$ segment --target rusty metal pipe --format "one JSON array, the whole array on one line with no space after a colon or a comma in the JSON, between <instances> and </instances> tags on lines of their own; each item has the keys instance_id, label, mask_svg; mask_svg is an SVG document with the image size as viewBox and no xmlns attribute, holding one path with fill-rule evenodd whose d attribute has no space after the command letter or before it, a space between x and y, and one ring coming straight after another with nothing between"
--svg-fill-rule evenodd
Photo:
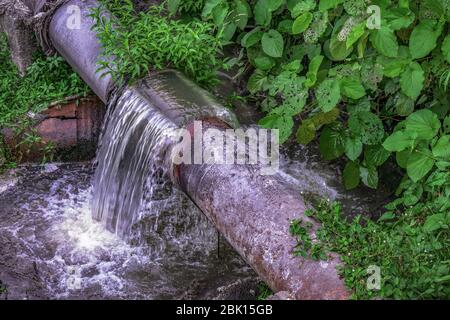
<instances>
[{"instance_id":1,"label":"rusty metal pipe","mask_svg":"<svg viewBox=\"0 0 450 320\"><path fill-rule=\"evenodd\" d=\"M295 257L292 252L296 242L289 232L290 221L300 218L305 222L310 222L313 226L311 231L312 237L319 226L317 222L304 215L306 208L298 192L289 188L278 176L261 175L258 166L242 165L209 164L182 164L172 166L173 180L193 201L212 222L234 248L275 291L287 291L297 299L346 299L349 295L335 268L341 263L335 254L327 262ZM228 126L218 124L218 120L203 121L203 130L210 128L225 130ZM191 135L191 145L186 147L186 152L194 148L194 139L193 124L187 127Z\"/></svg>"},{"instance_id":2,"label":"rusty metal pipe","mask_svg":"<svg viewBox=\"0 0 450 320\"><path fill-rule=\"evenodd\" d=\"M96 34L92 29L95 23L92 17L89 17L91 8L100 6L98 2L94 0L72 0L67 2L56 11L51 19L49 29L49 37L53 46L77 72L80 76L104 103L108 102L109 96L113 88L113 83L111 75L96 71L101 66L97 63L101 58L101 45L98 40ZM80 13L80 27L73 22Z\"/></svg>"}]
</instances>

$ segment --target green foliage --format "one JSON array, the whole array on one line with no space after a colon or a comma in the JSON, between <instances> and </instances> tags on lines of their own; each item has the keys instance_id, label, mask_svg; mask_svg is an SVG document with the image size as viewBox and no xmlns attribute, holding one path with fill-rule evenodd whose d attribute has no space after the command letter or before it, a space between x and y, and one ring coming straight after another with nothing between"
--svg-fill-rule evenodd
<instances>
[{"instance_id":1,"label":"green foliage","mask_svg":"<svg viewBox=\"0 0 450 320\"><path fill-rule=\"evenodd\" d=\"M21 145L30 145L39 141L39 137L34 132L29 130L33 122L30 116L43 110L51 103L62 99L68 96L86 96L90 91L84 83L63 59L59 57L51 57L47 58L37 53L34 63L27 69L27 75L23 78L19 77L18 72L11 59L5 35L0 32L0 128L11 128L15 134L22 138L17 142ZM20 160L20 154L12 154L3 144L2 138L0 136L0 168L8 167Z\"/></svg>"},{"instance_id":2,"label":"green foliage","mask_svg":"<svg viewBox=\"0 0 450 320\"><path fill-rule=\"evenodd\" d=\"M320 135L320 149L325 159L332 160L345 155L353 167L352 183L345 185L353 187L357 180L374 189L378 184L378 167L387 161L391 153L398 153L403 145L410 147L412 158L410 165L404 165L407 176L418 182L432 172L432 167L450 160L444 157L428 161L426 155L433 154L431 149L441 135L437 136L436 121L442 122L448 112L450 104L448 92L450 81L450 41L449 28L450 14L448 0L424 1L406 0L377 2L382 11L380 28L370 29L367 22L372 18L367 11L368 2L360 0L323 0L319 1L297 0L206 0L201 18L214 24L218 30L232 29L225 44L237 44L247 54L240 57L241 74L246 74L244 67L251 72L247 85L249 92L260 104L262 110L268 114L259 122L263 127L279 129L281 142L289 140L296 129L297 142L307 144ZM341 111L334 124L315 126L313 119L320 112L326 113L336 108ZM422 109L435 113L434 126L427 130L420 123L414 124L414 119ZM410 117L407 133L398 128L406 117ZM412 152L414 148L424 149L420 153ZM355 176L359 165L359 179ZM406 157L395 154L401 160Z\"/></svg>"},{"instance_id":3,"label":"green foliage","mask_svg":"<svg viewBox=\"0 0 450 320\"><path fill-rule=\"evenodd\" d=\"M7 287L3 284L1 280L0 281L0 296L5 293L7 293Z\"/></svg>"},{"instance_id":4,"label":"green foliage","mask_svg":"<svg viewBox=\"0 0 450 320\"><path fill-rule=\"evenodd\" d=\"M335 239L334 250L347 255L350 243L356 246L357 260L346 260L347 265L354 264L355 272L345 271L347 282L356 288L357 296L374 296L363 289L361 277L370 262L388 270L381 297L448 297L448 254L447 221L450 191L448 172L450 161L449 128L450 88L450 6L448 0L419 0L375 1L381 10L381 25L377 28L369 28L368 21L375 22L367 10L368 0L206 0L201 18L214 24L219 33L226 34L223 45L233 45L240 49L240 55L234 65L239 67L238 76L248 74L247 88L252 99L258 102L266 116L259 122L263 127L279 129L281 143L290 140L294 132L298 143L307 144L319 137L319 148L324 160L334 160L344 156L348 160L343 170L344 185L350 189L362 184L375 189L379 184L379 167L387 162L396 163L405 173L390 209L396 220L376 224L369 221L346 224L333 215L333 221L327 220L324 213L321 219L325 224L336 223L343 240ZM290 230L300 239L296 254L320 256L320 252L307 237L308 232L300 221ZM436 264L430 263L419 239L423 232L427 250L437 250ZM440 233L432 234L424 232L438 228Z\"/></svg>"},{"instance_id":5,"label":"green foliage","mask_svg":"<svg viewBox=\"0 0 450 320\"><path fill-rule=\"evenodd\" d=\"M258 284L257 289L257 300L265 300L269 297L275 293L271 290L271 289L266 283L262 282Z\"/></svg>"},{"instance_id":6,"label":"green foliage","mask_svg":"<svg viewBox=\"0 0 450 320\"><path fill-rule=\"evenodd\" d=\"M341 204L323 201L316 208L305 213L320 221L322 226L316 233L317 238L313 241L308 235L308 226L299 220L291 221L291 234L297 238L297 245L294 250L294 254L312 258L326 260L331 252L340 254L343 265L339 270L354 299L371 299L375 298L396 299L447 299L450 295L450 216L450 212L433 214L431 208L437 204L433 202L421 203L409 208L405 212L389 211L382 216L377 222L358 216L350 222L343 216ZM367 285L370 274L367 269L371 266L376 266L380 268L381 283L380 290L370 290ZM449 176L447 171L447 181Z\"/></svg>"},{"instance_id":7,"label":"green foliage","mask_svg":"<svg viewBox=\"0 0 450 320\"><path fill-rule=\"evenodd\" d=\"M91 15L96 21L94 29L104 49L103 53L105 58L100 61L101 66L98 71L107 74L111 74L116 80L121 81L127 79L131 81L137 80L147 74L151 68L157 70L170 67L183 71L201 84L210 85L216 82L216 71L222 66L221 61L217 56L221 47L221 33L213 35L213 25L194 19L187 21L174 20L167 16L163 6L152 6L145 12L136 13L130 0L115 0L113 1L102 1L102 6L93 9ZM171 12L180 7L184 10L194 10L198 4L194 5L193 1L185 2L174 3L169 1ZM110 19L101 13L106 9L113 12L115 19ZM114 63L105 57L115 56ZM216 19L221 19L222 15L217 13ZM210 10L205 7L204 12Z\"/></svg>"}]
</instances>

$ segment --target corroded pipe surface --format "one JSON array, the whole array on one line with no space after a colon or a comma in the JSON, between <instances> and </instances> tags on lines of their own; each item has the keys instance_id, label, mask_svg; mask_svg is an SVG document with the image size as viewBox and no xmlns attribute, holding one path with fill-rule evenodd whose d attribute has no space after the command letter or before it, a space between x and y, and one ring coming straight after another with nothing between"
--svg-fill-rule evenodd
<instances>
[{"instance_id":1,"label":"corroded pipe surface","mask_svg":"<svg viewBox=\"0 0 450 320\"><path fill-rule=\"evenodd\" d=\"M306 208L299 194L290 188L277 176L261 175L258 166L240 165L209 165L181 164L173 167L173 179L214 224L236 250L275 291L288 291L297 299L346 299L350 295L338 275L336 268L340 262L336 255L326 262L294 257L293 252L295 241L289 231L290 220L301 218L305 223L310 221L313 225L312 234L318 228L318 223L304 215ZM218 128L216 120L210 127ZM194 138L191 125L189 130Z\"/></svg>"},{"instance_id":2,"label":"corroded pipe surface","mask_svg":"<svg viewBox=\"0 0 450 320\"><path fill-rule=\"evenodd\" d=\"M92 0L88 0L84 1L78 0L72 0L61 6L54 14L51 20L49 30L49 36L54 47L78 73L81 77L97 95L103 102L107 103L110 94L113 87L111 76L97 71L99 67L98 61L101 59L101 46L98 40L95 32L91 29L94 24L94 20L89 15L92 7L99 7L98 1ZM78 13L80 14L78 21ZM77 25L79 21L80 25Z\"/></svg>"}]
</instances>

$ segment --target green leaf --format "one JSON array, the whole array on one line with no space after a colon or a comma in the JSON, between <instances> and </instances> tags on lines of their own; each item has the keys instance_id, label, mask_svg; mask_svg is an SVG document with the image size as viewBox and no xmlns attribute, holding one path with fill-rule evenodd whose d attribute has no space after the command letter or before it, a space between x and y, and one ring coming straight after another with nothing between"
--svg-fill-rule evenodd
<instances>
[{"instance_id":1,"label":"green leaf","mask_svg":"<svg viewBox=\"0 0 450 320\"><path fill-rule=\"evenodd\" d=\"M423 69L422 69L421 65L416 62L412 62L408 67L402 74L400 80L400 85L403 93L407 96L414 100L418 98L422 90L423 90L425 78Z\"/></svg>"},{"instance_id":2,"label":"green leaf","mask_svg":"<svg viewBox=\"0 0 450 320\"><path fill-rule=\"evenodd\" d=\"M294 18L298 17L301 13L312 11L316 6L316 0L288 0L287 3L288 8L291 13L292 18Z\"/></svg>"},{"instance_id":3,"label":"green leaf","mask_svg":"<svg viewBox=\"0 0 450 320\"><path fill-rule=\"evenodd\" d=\"M316 128L317 129L318 129L324 125L334 123L337 119L339 117L340 111L337 107L331 110L331 111L323 113L319 113L315 115L311 118Z\"/></svg>"},{"instance_id":4,"label":"green leaf","mask_svg":"<svg viewBox=\"0 0 450 320\"><path fill-rule=\"evenodd\" d=\"M366 163L372 165L376 167L378 167L382 165L386 162L389 157L391 153L385 149L382 145L376 145L372 146L367 146L364 153L364 158Z\"/></svg>"},{"instance_id":5,"label":"green leaf","mask_svg":"<svg viewBox=\"0 0 450 320\"><path fill-rule=\"evenodd\" d=\"M235 23L239 29L244 30L247 25L249 17L250 14L249 9L250 8L246 0L234 0L235 7L234 8L235 12L234 13Z\"/></svg>"},{"instance_id":6,"label":"green leaf","mask_svg":"<svg viewBox=\"0 0 450 320\"><path fill-rule=\"evenodd\" d=\"M384 129L383 124L379 117L371 112L365 111L360 111L350 115L348 122L348 126L354 135L360 138L363 143L367 145L372 145L379 144L383 138L384 134Z\"/></svg>"},{"instance_id":7,"label":"green leaf","mask_svg":"<svg viewBox=\"0 0 450 320\"><path fill-rule=\"evenodd\" d=\"M405 169L406 169L408 160L412 152L410 149L406 149L402 151L396 153L396 161L400 168Z\"/></svg>"},{"instance_id":8,"label":"green leaf","mask_svg":"<svg viewBox=\"0 0 450 320\"><path fill-rule=\"evenodd\" d=\"M411 62L407 59L399 58L391 58L383 56L379 56L376 61L381 64L383 67L383 75L390 78L395 78L399 76L407 65Z\"/></svg>"},{"instance_id":9,"label":"green leaf","mask_svg":"<svg viewBox=\"0 0 450 320\"><path fill-rule=\"evenodd\" d=\"M272 12L277 10L284 2L286 0L267 0L268 6L267 4L269 11L271 11Z\"/></svg>"},{"instance_id":10,"label":"green leaf","mask_svg":"<svg viewBox=\"0 0 450 320\"><path fill-rule=\"evenodd\" d=\"M324 12L330 9L334 9L338 6L337 5L345 1L341 0L320 0L319 6L319 10L322 12Z\"/></svg>"},{"instance_id":11,"label":"green leaf","mask_svg":"<svg viewBox=\"0 0 450 320\"><path fill-rule=\"evenodd\" d=\"M263 32L262 32L260 27L256 27L245 35L242 39L241 41L241 45L246 48L252 47L254 45L258 43L261 39L263 35Z\"/></svg>"},{"instance_id":12,"label":"green leaf","mask_svg":"<svg viewBox=\"0 0 450 320\"><path fill-rule=\"evenodd\" d=\"M441 126L440 122L437 115L431 111L427 109L423 109L413 113L406 119L405 124L406 130L417 134L417 138L427 140L431 140L438 132Z\"/></svg>"},{"instance_id":13,"label":"green leaf","mask_svg":"<svg viewBox=\"0 0 450 320\"><path fill-rule=\"evenodd\" d=\"M168 0L168 10L171 15L173 15L177 13L181 0Z\"/></svg>"},{"instance_id":14,"label":"green leaf","mask_svg":"<svg viewBox=\"0 0 450 320\"><path fill-rule=\"evenodd\" d=\"M310 143L316 136L316 128L313 121L310 119L308 119L303 121L299 128L297 132L297 142L301 144L306 145Z\"/></svg>"},{"instance_id":15,"label":"green leaf","mask_svg":"<svg viewBox=\"0 0 450 320\"><path fill-rule=\"evenodd\" d=\"M432 152L435 157L441 157L446 159L450 159L450 135L445 135L439 138L439 139L433 147Z\"/></svg>"},{"instance_id":16,"label":"green leaf","mask_svg":"<svg viewBox=\"0 0 450 320\"><path fill-rule=\"evenodd\" d=\"M247 88L249 92L253 94L261 90L266 82L267 82L267 76L265 72L261 70L257 69L256 69L252 75L250 77L247 84Z\"/></svg>"},{"instance_id":17,"label":"green leaf","mask_svg":"<svg viewBox=\"0 0 450 320\"><path fill-rule=\"evenodd\" d=\"M407 8L390 8L390 9L386 11L384 19L389 20L388 24L389 28L390 28L395 31L407 28L414 22L415 18L415 14Z\"/></svg>"},{"instance_id":18,"label":"green leaf","mask_svg":"<svg viewBox=\"0 0 450 320\"><path fill-rule=\"evenodd\" d=\"M258 0L255 5L254 8L253 12L255 20L258 26L259 25L264 26L268 26L272 20L272 16L270 8L270 0Z\"/></svg>"},{"instance_id":19,"label":"green leaf","mask_svg":"<svg viewBox=\"0 0 450 320\"><path fill-rule=\"evenodd\" d=\"M280 22L277 27L277 31L278 31L281 33L291 34L292 33L292 29L293 23L294 21L289 19L285 19Z\"/></svg>"},{"instance_id":20,"label":"green leaf","mask_svg":"<svg viewBox=\"0 0 450 320\"><path fill-rule=\"evenodd\" d=\"M436 29L437 25L437 22L432 20L423 20L415 27L410 37L409 43L409 47L411 55L413 59L417 59L422 58L428 55L437 45L437 40L442 30L439 31L440 28Z\"/></svg>"},{"instance_id":21,"label":"green leaf","mask_svg":"<svg viewBox=\"0 0 450 320\"><path fill-rule=\"evenodd\" d=\"M441 49L444 56L448 63L450 63L450 34L448 35L447 35L443 42Z\"/></svg>"},{"instance_id":22,"label":"green leaf","mask_svg":"<svg viewBox=\"0 0 450 320\"><path fill-rule=\"evenodd\" d=\"M213 15L213 19L214 23L218 26L222 26L226 17L228 13L229 8L227 3L222 3L220 4L214 8L212 13Z\"/></svg>"},{"instance_id":23,"label":"green leaf","mask_svg":"<svg viewBox=\"0 0 450 320\"><path fill-rule=\"evenodd\" d=\"M215 8L224 1L222 0L207 0L203 8L202 15L203 18L206 18L211 15L214 9Z\"/></svg>"},{"instance_id":24,"label":"green leaf","mask_svg":"<svg viewBox=\"0 0 450 320\"><path fill-rule=\"evenodd\" d=\"M393 152L397 152L402 151L412 146L413 143L415 139L407 132L401 131L396 131L391 135L387 138L383 144L383 147L388 151Z\"/></svg>"},{"instance_id":25,"label":"green leaf","mask_svg":"<svg viewBox=\"0 0 450 320\"><path fill-rule=\"evenodd\" d=\"M356 43L365 32L366 24L367 23L361 23L357 25L356 25L351 31L346 40L346 47L348 48L352 47L354 43Z\"/></svg>"},{"instance_id":26,"label":"green leaf","mask_svg":"<svg viewBox=\"0 0 450 320\"><path fill-rule=\"evenodd\" d=\"M363 183L368 187L373 189L377 189L379 180L377 168L373 166L363 167L362 165L360 168L360 176Z\"/></svg>"},{"instance_id":27,"label":"green leaf","mask_svg":"<svg viewBox=\"0 0 450 320\"><path fill-rule=\"evenodd\" d=\"M344 140L341 132L333 126L325 126L321 133L320 140L320 147L319 145L320 152L325 160L333 160L341 156L344 152Z\"/></svg>"},{"instance_id":28,"label":"green leaf","mask_svg":"<svg viewBox=\"0 0 450 320\"><path fill-rule=\"evenodd\" d=\"M308 77L307 78L304 84L308 88L312 87L316 82L317 80L317 74L324 57L320 55L319 56L315 56L311 61L309 65L309 69L306 75Z\"/></svg>"},{"instance_id":29,"label":"green leaf","mask_svg":"<svg viewBox=\"0 0 450 320\"><path fill-rule=\"evenodd\" d=\"M397 38L392 30L385 26L383 26L377 30L373 30L370 35L370 40L375 49L381 54L390 57L397 57L398 53L399 46L398 45Z\"/></svg>"},{"instance_id":30,"label":"green leaf","mask_svg":"<svg viewBox=\"0 0 450 320\"><path fill-rule=\"evenodd\" d=\"M352 161L355 161L361 154L363 149L363 145L361 141L357 138L352 138L350 137L346 139L345 148L345 153L348 158Z\"/></svg>"},{"instance_id":31,"label":"green leaf","mask_svg":"<svg viewBox=\"0 0 450 320\"><path fill-rule=\"evenodd\" d=\"M259 121L259 125L264 128L277 129L279 130L279 134L280 144L281 144L287 141L291 135L294 123L291 116L287 116L283 114L270 114Z\"/></svg>"},{"instance_id":32,"label":"green leaf","mask_svg":"<svg viewBox=\"0 0 450 320\"><path fill-rule=\"evenodd\" d=\"M296 18L292 26L292 34L299 34L304 32L309 26L312 21L313 17L312 13L308 12L306 12Z\"/></svg>"},{"instance_id":33,"label":"green leaf","mask_svg":"<svg viewBox=\"0 0 450 320\"><path fill-rule=\"evenodd\" d=\"M421 149L413 152L409 158L407 164L407 173L409 177L410 177L412 181L417 183L419 181L428 174L433 167L435 162L430 151L427 149Z\"/></svg>"},{"instance_id":34,"label":"green leaf","mask_svg":"<svg viewBox=\"0 0 450 320\"><path fill-rule=\"evenodd\" d=\"M397 114L401 116L409 116L414 110L415 105L415 101L409 97L408 97L403 94L399 94L396 103L395 107L396 107Z\"/></svg>"},{"instance_id":35,"label":"green leaf","mask_svg":"<svg viewBox=\"0 0 450 320\"><path fill-rule=\"evenodd\" d=\"M335 108L341 99L341 95L339 81L332 79L325 79L319 86L316 91L316 96L319 106L323 112L328 112L334 108Z\"/></svg>"},{"instance_id":36,"label":"green leaf","mask_svg":"<svg viewBox=\"0 0 450 320\"><path fill-rule=\"evenodd\" d=\"M423 226L423 230L428 233L431 233L440 229L444 226L447 226L447 222L446 215L443 213L437 213L439 214L435 214L428 217Z\"/></svg>"},{"instance_id":37,"label":"green leaf","mask_svg":"<svg viewBox=\"0 0 450 320\"><path fill-rule=\"evenodd\" d=\"M331 40L327 40L324 44L323 49L324 47L324 52L330 60L335 61L340 61L344 60L352 53L353 49L353 47L349 48L347 48L346 43L346 41L339 41L336 36L332 36Z\"/></svg>"},{"instance_id":38,"label":"green leaf","mask_svg":"<svg viewBox=\"0 0 450 320\"><path fill-rule=\"evenodd\" d=\"M346 189L349 190L356 188L359 185L360 181L360 171L359 164L358 164L354 162L347 162L343 172L344 184Z\"/></svg>"},{"instance_id":39,"label":"green leaf","mask_svg":"<svg viewBox=\"0 0 450 320\"><path fill-rule=\"evenodd\" d=\"M264 71L272 69L275 65L276 64L273 58L263 54L260 55L254 59L255 66L259 69Z\"/></svg>"},{"instance_id":40,"label":"green leaf","mask_svg":"<svg viewBox=\"0 0 450 320\"><path fill-rule=\"evenodd\" d=\"M284 41L282 35L277 31L273 29L272 29L265 33L264 33L261 40L263 51L268 55L275 58L279 58L282 57L283 52L284 48Z\"/></svg>"},{"instance_id":41,"label":"green leaf","mask_svg":"<svg viewBox=\"0 0 450 320\"><path fill-rule=\"evenodd\" d=\"M364 88L359 79L355 77L346 77L340 80L340 90L342 94L343 95L352 99L356 100L361 98L366 95L365 89Z\"/></svg>"}]
</instances>

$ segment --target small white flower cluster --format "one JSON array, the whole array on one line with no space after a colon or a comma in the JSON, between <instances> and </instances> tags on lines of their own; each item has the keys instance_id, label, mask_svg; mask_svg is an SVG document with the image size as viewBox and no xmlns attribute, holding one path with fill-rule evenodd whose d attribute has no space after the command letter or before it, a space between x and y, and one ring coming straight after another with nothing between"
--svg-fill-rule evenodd
<instances>
[{"instance_id":1,"label":"small white flower cluster","mask_svg":"<svg viewBox=\"0 0 450 320\"><path fill-rule=\"evenodd\" d=\"M337 39L342 42L347 40L348 35L350 34L353 28L357 25L359 21L355 18L353 17L349 17L344 24L344 25L339 33L338 32Z\"/></svg>"},{"instance_id":2,"label":"small white flower cluster","mask_svg":"<svg viewBox=\"0 0 450 320\"><path fill-rule=\"evenodd\" d=\"M315 12L314 14L313 21L310 26L303 34L304 39L305 43L316 43L326 30L327 28L328 18L328 14L326 11L325 13Z\"/></svg>"},{"instance_id":3,"label":"small white flower cluster","mask_svg":"<svg viewBox=\"0 0 450 320\"><path fill-rule=\"evenodd\" d=\"M364 14L368 5L370 5L371 1L369 0L349 0L344 2L344 8L347 13L353 16L356 16Z\"/></svg>"}]
</instances>

